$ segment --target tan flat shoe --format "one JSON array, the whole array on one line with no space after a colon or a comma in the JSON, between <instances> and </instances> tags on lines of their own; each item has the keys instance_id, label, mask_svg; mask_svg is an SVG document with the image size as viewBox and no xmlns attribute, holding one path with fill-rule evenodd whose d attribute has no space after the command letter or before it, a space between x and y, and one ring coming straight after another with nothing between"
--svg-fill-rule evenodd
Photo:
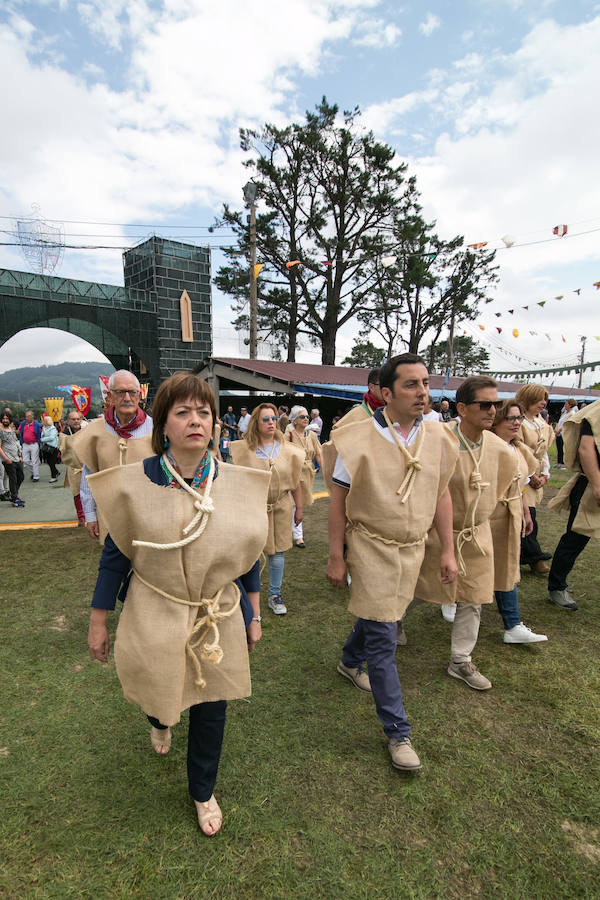
<instances>
[{"instance_id":1,"label":"tan flat shoe","mask_svg":"<svg viewBox=\"0 0 600 900\"><path fill-rule=\"evenodd\" d=\"M550 567L542 560L540 560L534 564L530 564L530 568L534 574L548 574L550 571Z\"/></svg>"},{"instance_id":2,"label":"tan flat shoe","mask_svg":"<svg viewBox=\"0 0 600 900\"><path fill-rule=\"evenodd\" d=\"M202 802L194 800L195 805L197 810L198 822L203 833L210 838L220 831L222 824L222 812L213 793L208 801Z\"/></svg>"},{"instance_id":3,"label":"tan flat shoe","mask_svg":"<svg viewBox=\"0 0 600 900\"><path fill-rule=\"evenodd\" d=\"M167 755L170 749L172 736L170 728L164 729L159 729L152 727L150 736L152 745L155 751L159 755Z\"/></svg>"}]
</instances>

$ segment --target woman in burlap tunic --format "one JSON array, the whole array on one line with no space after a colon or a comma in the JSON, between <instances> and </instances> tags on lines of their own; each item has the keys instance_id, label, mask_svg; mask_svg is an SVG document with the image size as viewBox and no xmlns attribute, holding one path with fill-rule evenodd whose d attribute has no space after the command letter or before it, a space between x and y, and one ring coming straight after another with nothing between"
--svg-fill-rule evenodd
<instances>
[{"instance_id":1,"label":"woman in burlap tunic","mask_svg":"<svg viewBox=\"0 0 600 900\"><path fill-rule=\"evenodd\" d=\"M548 391L542 385L528 384L518 390L515 398L524 410L524 418L518 438L531 450L537 461L536 470L525 489L525 497L529 507L533 525L532 532L521 539L521 564L530 566L535 574L546 574L550 571L546 561L551 558L551 554L544 552L539 544L536 508L541 502L543 497L543 489L549 477L550 469L548 450L555 438L553 428L539 415L548 402Z\"/></svg>"},{"instance_id":2,"label":"woman in burlap tunic","mask_svg":"<svg viewBox=\"0 0 600 900\"><path fill-rule=\"evenodd\" d=\"M233 442L229 447L233 464L271 472L267 511L269 524L267 540L264 549L269 565L269 591L268 606L277 615L286 615L287 609L281 598L281 589L284 570L284 552L292 546L292 510L296 508L293 519L297 525L303 518L302 493L299 481L304 459L304 453L283 437L278 427L277 410L273 404L262 404L254 409L243 440Z\"/></svg>"},{"instance_id":3,"label":"woman in burlap tunic","mask_svg":"<svg viewBox=\"0 0 600 900\"><path fill-rule=\"evenodd\" d=\"M506 401L497 411L492 429L495 434L503 440L516 456L517 466L513 479L506 492L500 499L490 519L494 556L494 589L496 602L504 625L504 644L525 644L546 641L548 636L535 633L522 622L519 608L517 584L520 580L520 553L521 535L531 533L533 525L524 493L529 478L536 470L538 462L531 452L517 437L523 420L523 410L515 399Z\"/></svg>"},{"instance_id":4,"label":"woman in burlap tunic","mask_svg":"<svg viewBox=\"0 0 600 900\"><path fill-rule=\"evenodd\" d=\"M189 373L178 373L161 384L155 400L152 447L156 455L137 463L105 470L89 477L90 489L109 529L101 560L90 623L89 644L93 657L106 661L110 644L105 619L125 581L126 598L118 626L115 647L115 664L126 698L142 707L152 724L151 741L158 754L168 753L171 740L170 727L179 721L182 710L190 709L188 744L188 781L202 831L210 837L221 828L222 815L213 793L224 732L226 701L251 694L248 651L261 636L255 563L265 543L268 525L266 511L269 474L219 464L208 451L215 415L214 394L205 381ZM249 515L240 514L239 496L247 502ZM241 578L252 593L249 603Z\"/></svg>"},{"instance_id":5,"label":"woman in burlap tunic","mask_svg":"<svg viewBox=\"0 0 600 900\"><path fill-rule=\"evenodd\" d=\"M315 474L314 463L315 458L320 468L322 468L321 446L315 433L307 428L309 417L307 409L301 406L294 406L289 414L292 428L286 435L286 439L292 443L305 453L305 457L300 476L300 486L302 493L303 510L313 504L313 486ZM294 545L302 549L305 547L302 521L298 525L292 520L292 534ZM295 507L292 514L295 516Z\"/></svg>"}]
</instances>

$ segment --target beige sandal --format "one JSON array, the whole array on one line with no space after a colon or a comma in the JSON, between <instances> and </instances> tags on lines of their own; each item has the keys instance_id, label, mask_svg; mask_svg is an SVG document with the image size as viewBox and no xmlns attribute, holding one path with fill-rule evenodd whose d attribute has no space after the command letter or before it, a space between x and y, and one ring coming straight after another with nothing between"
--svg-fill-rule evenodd
<instances>
[{"instance_id":1,"label":"beige sandal","mask_svg":"<svg viewBox=\"0 0 600 900\"><path fill-rule=\"evenodd\" d=\"M167 755L170 749L172 736L170 728L162 729L157 729L153 725L150 736L152 745L155 751L159 755Z\"/></svg>"},{"instance_id":2,"label":"beige sandal","mask_svg":"<svg viewBox=\"0 0 600 900\"><path fill-rule=\"evenodd\" d=\"M220 831L222 824L222 813L213 793L208 801L201 802L194 800L195 805L197 810L198 822L203 833L210 838Z\"/></svg>"}]
</instances>

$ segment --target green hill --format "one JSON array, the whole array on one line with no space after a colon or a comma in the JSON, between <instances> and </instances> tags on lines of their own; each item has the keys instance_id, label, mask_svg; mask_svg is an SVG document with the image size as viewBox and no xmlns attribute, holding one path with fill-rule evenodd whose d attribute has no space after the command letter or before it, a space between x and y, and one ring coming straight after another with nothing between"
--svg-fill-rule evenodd
<instances>
[{"instance_id":1,"label":"green hill","mask_svg":"<svg viewBox=\"0 0 600 900\"><path fill-rule=\"evenodd\" d=\"M39 406L44 397L55 396L64 396L65 408L74 406L69 394L56 391L57 386L61 384L76 384L87 387L92 386L92 407L101 408L101 397L98 375L110 376L115 370L111 364L99 362L66 362L57 365L12 369L0 374L0 405L21 404Z\"/></svg>"}]
</instances>

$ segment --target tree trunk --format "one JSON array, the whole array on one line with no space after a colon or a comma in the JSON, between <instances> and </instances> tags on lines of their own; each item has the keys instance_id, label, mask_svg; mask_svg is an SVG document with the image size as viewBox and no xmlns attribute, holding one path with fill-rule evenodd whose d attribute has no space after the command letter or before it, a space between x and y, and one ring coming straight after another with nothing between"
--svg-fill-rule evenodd
<instances>
[{"instance_id":1,"label":"tree trunk","mask_svg":"<svg viewBox=\"0 0 600 900\"><path fill-rule=\"evenodd\" d=\"M298 324L297 320L298 312L298 297L295 273L295 269L290 269L290 319L288 332L287 362L295 362L295 357L297 346L297 332Z\"/></svg>"}]
</instances>

